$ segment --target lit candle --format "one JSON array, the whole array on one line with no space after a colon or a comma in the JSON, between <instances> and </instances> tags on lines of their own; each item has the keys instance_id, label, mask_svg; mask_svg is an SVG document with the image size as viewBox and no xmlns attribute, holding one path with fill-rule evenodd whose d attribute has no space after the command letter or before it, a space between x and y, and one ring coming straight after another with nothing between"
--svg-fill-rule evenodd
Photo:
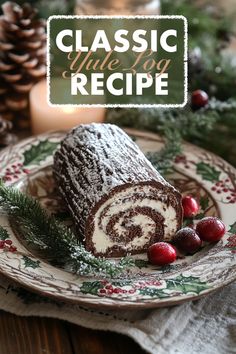
<instances>
[{"instance_id":1,"label":"lit candle","mask_svg":"<svg viewBox=\"0 0 236 354\"><path fill-rule=\"evenodd\" d=\"M81 15L156 15L160 14L160 0L77 0L76 3L77 4L76 9L76 14ZM236 1L232 0L230 1Z\"/></svg>"},{"instance_id":2,"label":"lit candle","mask_svg":"<svg viewBox=\"0 0 236 354\"><path fill-rule=\"evenodd\" d=\"M39 134L47 131L58 130L67 130L73 127L82 123L103 122L105 117L105 108L101 107L76 107L72 106L52 107L47 103L47 90L46 79L36 84L32 89L30 93L30 102L31 120L32 130L33 134Z\"/></svg>"}]
</instances>

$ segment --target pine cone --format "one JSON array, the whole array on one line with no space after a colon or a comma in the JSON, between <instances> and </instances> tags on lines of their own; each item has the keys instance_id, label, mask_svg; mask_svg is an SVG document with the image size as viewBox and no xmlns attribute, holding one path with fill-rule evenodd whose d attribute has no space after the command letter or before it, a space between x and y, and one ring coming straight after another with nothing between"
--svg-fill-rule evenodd
<instances>
[{"instance_id":1,"label":"pine cone","mask_svg":"<svg viewBox=\"0 0 236 354\"><path fill-rule=\"evenodd\" d=\"M3 119L0 115L0 147L3 147L16 142L17 139L15 135L9 132L12 130L12 123L11 121Z\"/></svg>"},{"instance_id":2,"label":"pine cone","mask_svg":"<svg viewBox=\"0 0 236 354\"><path fill-rule=\"evenodd\" d=\"M28 103L29 92L34 83L46 75L46 42L45 21L36 19L36 10L29 4L25 4L21 6L13 2L5 2L2 6L3 14L0 18L0 112L4 118L10 120L14 119L18 126L23 124L19 120L28 116Z\"/></svg>"}]
</instances>

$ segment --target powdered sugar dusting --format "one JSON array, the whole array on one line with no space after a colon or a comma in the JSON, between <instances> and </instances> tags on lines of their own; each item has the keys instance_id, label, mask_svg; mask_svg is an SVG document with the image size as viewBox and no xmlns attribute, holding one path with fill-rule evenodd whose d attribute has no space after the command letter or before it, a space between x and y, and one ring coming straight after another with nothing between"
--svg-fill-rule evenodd
<instances>
[{"instance_id":1,"label":"powdered sugar dusting","mask_svg":"<svg viewBox=\"0 0 236 354\"><path fill-rule=\"evenodd\" d=\"M81 125L73 129L66 137L63 141L59 150L55 153L54 162L54 171L58 184L59 189L65 201L68 206L80 232L84 234L86 222L92 211L101 200L113 193L114 188L126 185L137 185L144 182L147 183L154 181L160 183L160 188L164 188L166 192L172 195L172 201L179 196L173 187L167 183L146 158L139 148L125 132L115 125L94 123L87 125ZM176 201L175 206L179 205Z\"/></svg>"}]
</instances>

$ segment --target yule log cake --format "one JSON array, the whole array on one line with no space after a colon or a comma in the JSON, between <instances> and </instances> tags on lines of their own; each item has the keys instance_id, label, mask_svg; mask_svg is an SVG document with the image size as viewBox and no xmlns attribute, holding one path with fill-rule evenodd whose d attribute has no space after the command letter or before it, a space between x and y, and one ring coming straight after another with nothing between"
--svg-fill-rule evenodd
<instances>
[{"instance_id":1,"label":"yule log cake","mask_svg":"<svg viewBox=\"0 0 236 354\"><path fill-rule=\"evenodd\" d=\"M181 225L182 217L181 194L163 178L146 158L139 148L125 132L115 125L107 124L89 124L78 126L68 133L54 157L54 172L60 193L69 209L78 230L83 238L86 249L96 255L110 257L122 256L128 253L134 254L143 252L153 243L164 240L169 241Z\"/></svg>"}]
</instances>

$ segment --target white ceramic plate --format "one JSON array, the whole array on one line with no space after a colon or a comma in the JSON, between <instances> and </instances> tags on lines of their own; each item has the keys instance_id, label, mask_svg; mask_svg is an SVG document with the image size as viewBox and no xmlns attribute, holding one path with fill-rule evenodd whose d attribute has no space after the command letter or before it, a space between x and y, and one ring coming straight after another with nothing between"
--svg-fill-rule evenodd
<instances>
[{"instance_id":1,"label":"white ceramic plate","mask_svg":"<svg viewBox=\"0 0 236 354\"><path fill-rule=\"evenodd\" d=\"M134 256L137 267L132 269L132 276L126 272L121 279L108 279L93 277L82 277L53 266L46 260L39 257L18 238L5 215L0 217L0 225L4 226L8 231L13 244L17 248L16 252L0 250L0 272L24 286L43 295L51 296L59 300L67 301L94 306L119 308L156 307L176 304L191 299L195 299L219 288L233 281L236 277L236 214L236 170L220 158L206 151L191 145L186 145L184 154L176 159L174 171L168 178L183 194L192 194L200 201L205 215L213 215L218 216L226 223L228 232L221 241L213 245L207 245L194 255L177 260L174 264L163 267L150 266L147 262L146 255ZM60 213L61 209L52 174L53 153L65 134L59 132L42 135L25 140L14 146L3 150L0 155L0 177L4 179L7 185L12 185L37 198L43 206L56 213ZM144 152L156 152L162 145L162 141L158 135L131 130L127 132L135 137L137 143Z\"/></svg>"}]
</instances>

